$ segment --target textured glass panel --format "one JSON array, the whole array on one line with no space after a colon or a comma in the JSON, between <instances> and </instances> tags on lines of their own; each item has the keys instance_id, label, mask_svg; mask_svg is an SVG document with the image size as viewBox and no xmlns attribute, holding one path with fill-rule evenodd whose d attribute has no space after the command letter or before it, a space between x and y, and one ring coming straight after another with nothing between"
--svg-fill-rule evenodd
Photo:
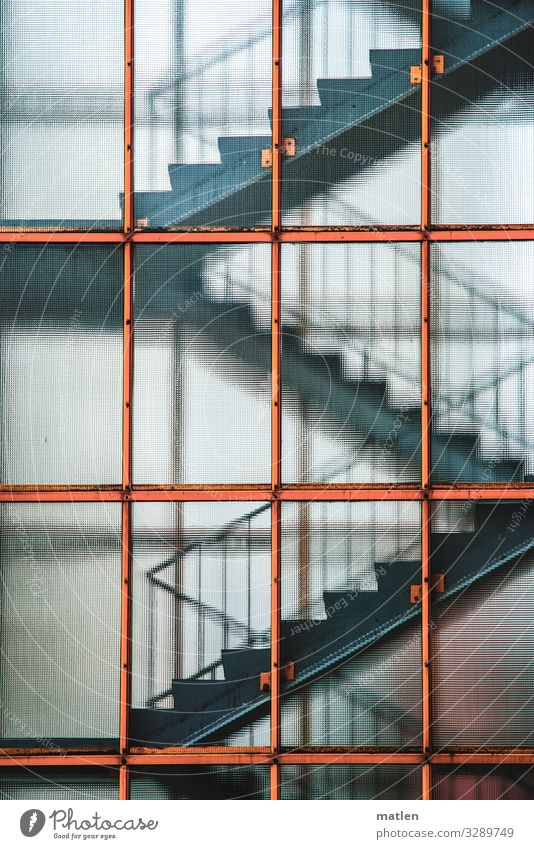
<instances>
[{"instance_id":1,"label":"textured glass panel","mask_svg":"<svg viewBox=\"0 0 534 849\"><path fill-rule=\"evenodd\" d=\"M534 10L532 4L523 0L474 0L466 1L458 4L445 4L434 19L432 31L435 52L444 55L445 76L435 76L432 97L433 122L432 159L433 213L437 223L466 224L526 223L534 221L534 204L531 192L524 190L534 179L534 71L532 64Z\"/></svg>"},{"instance_id":2,"label":"textured glass panel","mask_svg":"<svg viewBox=\"0 0 534 849\"><path fill-rule=\"evenodd\" d=\"M295 663L295 680L286 684L286 694L282 701L282 743L290 747L353 745L411 748L421 746L421 645L419 607L410 603L410 584L420 582L420 508L412 503L382 503L282 504L282 661Z\"/></svg>"},{"instance_id":3,"label":"textured glass panel","mask_svg":"<svg viewBox=\"0 0 534 849\"><path fill-rule=\"evenodd\" d=\"M286 482L386 482L417 481L420 477L420 248L415 245L300 245L284 245L282 251L282 289L283 477Z\"/></svg>"},{"instance_id":4,"label":"textured glass panel","mask_svg":"<svg viewBox=\"0 0 534 849\"><path fill-rule=\"evenodd\" d=\"M121 227L120 195L123 185L123 3L119 0L65 0L53 3L48 0L6 0L1 7L2 57L1 95L2 99L1 211L0 224L5 227L36 227L77 229Z\"/></svg>"},{"instance_id":5,"label":"textured glass panel","mask_svg":"<svg viewBox=\"0 0 534 849\"><path fill-rule=\"evenodd\" d=\"M410 83L410 67L421 62L420 2L413 0L393 0L387 3L374 0L358 3L347 0L303 0L287 5L284 20L284 98L283 137L296 139L297 155L284 157L283 178L284 223L297 226L324 225L418 224L420 212L420 88Z\"/></svg>"},{"instance_id":6,"label":"textured glass panel","mask_svg":"<svg viewBox=\"0 0 534 849\"><path fill-rule=\"evenodd\" d=\"M271 202L270 169L261 167L261 149L271 146L269 111L271 102L271 0L200 0L135 0L136 32L136 216L139 226L158 228L209 226L249 227L270 220Z\"/></svg>"},{"instance_id":7,"label":"textured glass panel","mask_svg":"<svg viewBox=\"0 0 534 849\"><path fill-rule=\"evenodd\" d=\"M269 800L269 767L233 766L220 766L196 766L160 768L149 767L132 770L130 798L141 800L214 800L218 799Z\"/></svg>"},{"instance_id":8,"label":"textured glass panel","mask_svg":"<svg viewBox=\"0 0 534 849\"><path fill-rule=\"evenodd\" d=\"M3 745L30 745L50 750L51 755L61 753L63 745L108 741L118 735L119 692L121 528L119 504L17 504L2 506L0 517L1 618L0 735Z\"/></svg>"},{"instance_id":9,"label":"textured glass panel","mask_svg":"<svg viewBox=\"0 0 534 849\"><path fill-rule=\"evenodd\" d=\"M225 740L235 731L234 745L269 745L269 696L260 690L259 675L270 668L270 508L266 503L198 503L182 504L134 504L133 705L131 735L142 745L207 745ZM251 734L250 723L260 715L265 718Z\"/></svg>"},{"instance_id":10,"label":"textured glass panel","mask_svg":"<svg viewBox=\"0 0 534 849\"><path fill-rule=\"evenodd\" d=\"M487 747L491 748L534 745L534 699L532 695L532 676L534 664L534 511L530 502L479 503L473 509L468 501L461 504L467 511L474 510L475 529L466 529L460 518L444 518L441 506L436 508L440 526L433 528L431 560L433 570L444 573L445 592L437 594L432 614L435 627L432 633L433 655L433 738L436 746L461 749Z\"/></svg>"},{"instance_id":11,"label":"textured glass panel","mask_svg":"<svg viewBox=\"0 0 534 849\"><path fill-rule=\"evenodd\" d=\"M329 766L307 765L305 766L282 766L281 771L281 799L289 800L418 800L421 796L421 778L420 769L416 766L405 766L339 765Z\"/></svg>"},{"instance_id":12,"label":"textured glass panel","mask_svg":"<svg viewBox=\"0 0 534 849\"><path fill-rule=\"evenodd\" d=\"M534 308L533 291L534 243L488 243L432 245L432 295L433 310L431 334L432 354L432 455L434 480L442 481L493 481L528 480L534 473L534 333Z\"/></svg>"},{"instance_id":13,"label":"textured glass panel","mask_svg":"<svg viewBox=\"0 0 534 849\"><path fill-rule=\"evenodd\" d=\"M117 484L121 478L122 335L122 251L101 246L7 246L0 262L0 328L1 482L7 484Z\"/></svg>"},{"instance_id":14,"label":"textured glass panel","mask_svg":"<svg viewBox=\"0 0 534 849\"><path fill-rule=\"evenodd\" d=\"M136 316L134 387L134 476L136 483L151 484L178 483L263 483L271 479L270 452L271 345L270 330L270 250L268 245L224 246L140 247L136 252L135 312Z\"/></svg>"},{"instance_id":15,"label":"textured glass panel","mask_svg":"<svg viewBox=\"0 0 534 849\"><path fill-rule=\"evenodd\" d=\"M88 768L81 769L55 768L36 769L32 768L5 768L0 771L0 800L26 799L31 800L81 800L118 799L120 794L117 771Z\"/></svg>"},{"instance_id":16,"label":"textured glass panel","mask_svg":"<svg viewBox=\"0 0 534 849\"><path fill-rule=\"evenodd\" d=\"M432 767L432 774L433 783L432 790L432 798L436 800L460 800L464 801L479 800L534 800L534 771L532 767L508 765L504 766L471 766L465 767Z\"/></svg>"}]
</instances>

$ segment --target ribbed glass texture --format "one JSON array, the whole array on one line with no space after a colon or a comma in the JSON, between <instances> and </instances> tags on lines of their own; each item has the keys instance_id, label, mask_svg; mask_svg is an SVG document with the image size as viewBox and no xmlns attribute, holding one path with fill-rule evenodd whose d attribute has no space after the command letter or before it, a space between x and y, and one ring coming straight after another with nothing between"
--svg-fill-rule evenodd
<instances>
[{"instance_id":1,"label":"ribbed glass texture","mask_svg":"<svg viewBox=\"0 0 534 849\"><path fill-rule=\"evenodd\" d=\"M1 507L0 567L1 575L0 737L4 747L31 745L59 756L67 745L97 745L118 737L120 653L120 504L8 504Z\"/></svg>"},{"instance_id":2,"label":"ribbed glass texture","mask_svg":"<svg viewBox=\"0 0 534 849\"><path fill-rule=\"evenodd\" d=\"M283 135L296 141L296 156L283 156L283 206L285 224L298 226L418 224L420 215L420 88L410 83L410 67L421 62L420 3L413 0L355 3L350 0L298 0L285 5L283 25Z\"/></svg>"},{"instance_id":3,"label":"ribbed glass texture","mask_svg":"<svg viewBox=\"0 0 534 849\"><path fill-rule=\"evenodd\" d=\"M120 196L123 188L123 3L119 0L72 0L56 3L45 0L7 0L3 4L0 23L2 39L2 71L0 87L2 102L1 204L0 225L5 228L90 229L121 228Z\"/></svg>"},{"instance_id":4,"label":"ribbed glass texture","mask_svg":"<svg viewBox=\"0 0 534 849\"><path fill-rule=\"evenodd\" d=\"M0 479L4 484L21 485L26 484L101 485L121 483L122 331L122 251L103 246L6 246L0 264L0 412L1 432Z\"/></svg>"},{"instance_id":5,"label":"ribbed glass texture","mask_svg":"<svg viewBox=\"0 0 534 849\"><path fill-rule=\"evenodd\" d=\"M5 768L0 771L0 800L97 800L102 799L117 800L119 796L119 786L117 771L89 768L80 769L51 767L38 769L32 766L31 768Z\"/></svg>"},{"instance_id":6,"label":"ribbed glass texture","mask_svg":"<svg viewBox=\"0 0 534 849\"><path fill-rule=\"evenodd\" d=\"M432 162L433 214L435 222L441 224L520 224L534 221L534 205L531 192L524 190L534 179L534 70L531 62L533 42L531 5L520 0L474 0L455 5L445 4L434 16L432 29L433 53L444 56L445 76L435 75L432 96Z\"/></svg>"},{"instance_id":7,"label":"ribbed glass texture","mask_svg":"<svg viewBox=\"0 0 534 849\"><path fill-rule=\"evenodd\" d=\"M289 747L356 745L384 748L416 748L421 746L421 641L419 609L410 603L410 584L420 582L420 517L418 504L391 503L367 503L283 504L282 515L282 659L295 661L295 678L282 701L282 744Z\"/></svg>"},{"instance_id":8,"label":"ribbed glass texture","mask_svg":"<svg viewBox=\"0 0 534 849\"><path fill-rule=\"evenodd\" d=\"M147 745L208 744L229 738L237 716L242 716L238 726L242 729L251 724L246 715L259 699L265 718L251 739L255 745L268 745L268 699L260 690L259 674L270 669L270 512L268 504L198 502L189 504L135 504L133 514L134 595L133 600L133 694L132 737ZM243 731L245 742L240 745L251 744Z\"/></svg>"},{"instance_id":9,"label":"ribbed glass texture","mask_svg":"<svg viewBox=\"0 0 534 849\"><path fill-rule=\"evenodd\" d=\"M532 587L534 577L533 516L527 501L478 504L474 510L475 528L466 530L459 517L440 522L439 530L433 527L431 561L433 570L444 573L445 594L436 593L432 612L433 732L435 746L464 750L469 749L534 746L534 701L531 687L534 651L534 602ZM459 502L467 511L471 510L469 502Z\"/></svg>"},{"instance_id":10,"label":"ribbed glass texture","mask_svg":"<svg viewBox=\"0 0 534 849\"><path fill-rule=\"evenodd\" d=\"M534 407L532 402L534 379L534 317L532 275L534 264L534 243L472 242L468 244L432 245L431 295L433 304L431 334L432 362L432 460L434 481L461 481L496 482L529 480L534 472Z\"/></svg>"},{"instance_id":11,"label":"ribbed glass texture","mask_svg":"<svg viewBox=\"0 0 534 849\"><path fill-rule=\"evenodd\" d=\"M463 801L486 800L534 800L534 771L532 767L512 765L499 766L479 765L450 767L436 766L432 768L432 800L456 800Z\"/></svg>"},{"instance_id":12,"label":"ribbed glass texture","mask_svg":"<svg viewBox=\"0 0 534 849\"><path fill-rule=\"evenodd\" d=\"M136 38L136 157L135 166L136 186L135 207L138 226L147 228L178 228L198 226L250 227L271 221L271 169L261 167L261 150L271 146L269 110L271 103L271 28L272 12L270 0L201 0L135 0Z\"/></svg>"},{"instance_id":13,"label":"ribbed glass texture","mask_svg":"<svg viewBox=\"0 0 534 849\"><path fill-rule=\"evenodd\" d=\"M416 766L332 765L303 765L299 766L281 766L281 799L286 800L416 800L421 798L421 779L420 768Z\"/></svg>"},{"instance_id":14,"label":"ribbed glass texture","mask_svg":"<svg viewBox=\"0 0 534 849\"><path fill-rule=\"evenodd\" d=\"M227 246L202 245L196 246L139 247L136 251L134 394L134 480L140 484L192 483L197 484L266 483L271 479L270 449L271 349L270 324L270 250L268 245Z\"/></svg>"},{"instance_id":15,"label":"ribbed glass texture","mask_svg":"<svg viewBox=\"0 0 534 849\"><path fill-rule=\"evenodd\" d=\"M131 789L130 798L137 800L265 800L269 800L269 767L261 767L216 765L218 766L193 766L160 768L156 767L136 768L131 770Z\"/></svg>"},{"instance_id":16,"label":"ribbed glass texture","mask_svg":"<svg viewBox=\"0 0 534 849\"><path fill-rule=\"evenodd\" d=\"M282 245L282 340L283 478L285 482L343 482L376 483L417 481L420 477L420 251L417 245L316 245Z\"/></svg>"}]
</instances>

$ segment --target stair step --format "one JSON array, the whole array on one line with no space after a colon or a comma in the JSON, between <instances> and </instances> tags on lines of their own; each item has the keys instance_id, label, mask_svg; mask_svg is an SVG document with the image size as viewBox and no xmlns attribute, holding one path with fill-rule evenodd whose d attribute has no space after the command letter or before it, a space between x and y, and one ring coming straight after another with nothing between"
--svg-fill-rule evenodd
<instances>
[{"instance_id":1,"label":"stair step","mask_svg":"<svg viewBox=\"0 0 534 849\"><path fill-rule=\"evenodd\" d=\"M445 448L452 445L463 450L468 454L472 452L476 452L480 438L479 433L472 431L460 431L456 430L451 432L445 431L433 432L432 439L436 447L437 456L448 449ZM475 457L475 453L473 453L473 458Z\"/></svg>"},{"instance_id":2,"label":"stair step","mask_svg":"<svg viewBox=\"0 0 534 849\"><path fill-rule=\"evenodd\" d=\"M387 402L388 390L388 382L384 380L356 380L358 381L347 380L346 382L349 387L354 391L356 395L362 395L366 397L372 397L383 403Z\"/></svg>"},{"instance_id":3,"label":"stair step","mask_svg":"<svg viewBox=\"0 0 534 849\"><path fill-rule=\"evenodd\" d=\"M372 76L359 78L325 78L317 80L317 86L323 113L330 109L343 103L350 103L351 99L359 96L368 90L373 81ZM327 113L324 118L328 120Z\"/></svg>"},{"instance_id":4,"label":"stair step","mask_svg":"<svg viewBox=\"0 0 534 849\"><path fill-rule=\"evenodd\" d=\"M282 117L283 133L284 137L297 137L297 142L299 141L298 137L304 127L308 130L315 125L321 128L322 133L324 123L329 123L329 112L322 106L314 106L310 107L298 107L284 108L282 111ZM272 126L272 114L270 111L270 120Z\"/></svg>"},{"instance_id":5,"label":"stair step","mask_svg":"<svg viewBox=\"0 0 534 849\"><path fill-rule=\"evenodd\" d=\"M272 138L269 136L223 136L218 139L218 144L222 162L232 164L236 161L242 160L247 162L252 156L259 169L260 165L260 157L261 149L272 147Z\"/></svg>"},{"instance_id":6,"label":"stair step","mask_svg":"<svg viewBox=\"0 0 534 849\"><path fill-rule=\"evenodd\" d=\"M421 60L421 53L420 49L370 49L370 63L372 71L373 80L376 81L383 77L397 76L401 79L404 86L411 86L410 79L410 70L411 66L420 64Z\"/></svg>"},{"instance_id":7,"label":"stair step","mask_svg":"<svg viewBox=\"0 0 534 849\"><path fill-rule=\"evenodd\" d=\"M247 328L256 335L258 332L256 326L253 321L253 310L250 302L234 300L228 301L205 300L202 305L206 313L210 313L214 320L219 319L228 324L238 324L241 331L246 332Z\"/></svg>"},{"instance_id":8,"label":"stair step","mask_svg":"<svg viewBox=\"0 0 534 849\"><path fill-rule=\"evenodd\" d=\"M307 354L313 363L313 368L319 377L325 375L327 379L332 379L341 380L342 358L339 354L331 353L321 353Z\"/></svg>"},{"instance_id":9,"label":"stair step","mask_svg":"<svg viewBox=\"0 0 534 849\"><path fill-rule=\"evenodd\" d=\"M290 620L281 620L281 633L283 639L288 639L309 632L315 628L320 620L308 619L290 619Z\"/></svg>"},{"instance_id":10,"label":"stair step","mask_svg":"<svg viewBox=\"0 0 534 849\"><path fill-rule=\"evenodd\" d=\"M172 191L149 192L135 192L135 217L137 221L145 219L148 219L148 227L151 223L151 219L160 214L167 209L173 208L175 202L175 198ZM123 205L121 202L121 209Z\"/></svg>"},{"instance_id":11,"label":"stair step","mask_svg":"<svg viewBox=\"0 0 534 849\"><path fill-rule=\"evenodd\" d=\"M421 561L398 561L389 563L375 563L378 590L361 590L349 589L330 591L325 591L323 595L326 613L329 620L348 617L352 618L360 612L366 617L376 611L379 615L380 621L386 621L404 610L409 604L409 592L410 584L420 582L421 566Z\"/></svg>"},{"instance_id":12,"label":"stair step","mask_svg":"<svg viewBox=\"0 0 534 849\"><path fill-rule=\"evenodd\" d=\"M224 698L229 690L229 682L224 680L201 680L173 679L171 687L174 701L174 710L185 714L201 712L208 709L209 705L215 700L219 701L222 698Z\"/></svg>"},{"instance_id":13,"label":"stair step","mask_svg":"<svg viewBox=\"0 0 534 849\"><path fill-rule=\"evenodd\" d=\"M224 669L225 679L235 681L248 679L259 676L261 672L269 671L271 664L271 653L269 648L242 648L244 649L222 650L221 655Z\"/></svg>"},{"instance_id":14,"label":"stair step","mask_svg":"<svg viewBox=\"0 0 534 849\"><path fill-rule=\"evenodd\" d=\"M221 167L221 163L202 163L200 164L169 164L168 169L171 185L174 191L187 193L193 188L207 180L211 181L216 180L220 173Z\"/></svg>"}]
</instances>

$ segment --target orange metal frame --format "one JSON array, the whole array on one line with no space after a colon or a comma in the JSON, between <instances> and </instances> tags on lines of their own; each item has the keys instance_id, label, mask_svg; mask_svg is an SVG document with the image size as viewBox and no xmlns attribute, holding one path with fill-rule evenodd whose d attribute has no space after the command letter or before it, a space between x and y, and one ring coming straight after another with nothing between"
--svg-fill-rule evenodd
<instances>
[{"instance_id":1,"label":"orange metal frame","mask_svg":"<svg viewBox=\"0 0 534 849\"><path fill-rule=\"evenodd\" d=\"M104 766L118 769L121 800L129 797L129 767L139 765L204 764L256 764L270 768L271 800L281 798L281 767L286 764L401 764L421 766L421 794L424 799L431 798L431 764L534 764L534 750L505 750L477 752L437 752L432 749L430 525L433 501L534 498L534 484L433 485L430 479L431 378L430 369L430 250L432 242L458 241L511 241L534 240L534 226L434 227L431 218L431 0L421 0L422 26L421 100L421 223L415 227L327 227L299 228L282 226L282 0L272 0L272 226L239 232L226 229L158 232L141 231L135 227L134 192L134 0L124 0L124 232L0 232L0 243L122 244L124 261L122 463L122 481L111 487L0 487L0 502L122 502L122 543L119 750L112 753L69 753L54 757L39 749L0 751L0 766ZM422 551L421 602L422 748L416 752L376 752L338 747L297 752L283 752L281 737L281 675L280 652L281 614L281 516L283 501L383 501L421 501ZM129 746L128 725L131 684L131 502L162 501L188 502L219 500L271 502L271 727L269 748L196 747L191 749L136 749ZM281 478L281 387L280 374L281 284L281 244L301 242L346 243L412 242L421 244L421 407L422 443L421 484L412 486L283 485ZM132 479L133 289L135 243L271 243L272 281L272 404L271 427L272 467L271 482L255 486L134 486Z\"/></svg>"}]
</instances>

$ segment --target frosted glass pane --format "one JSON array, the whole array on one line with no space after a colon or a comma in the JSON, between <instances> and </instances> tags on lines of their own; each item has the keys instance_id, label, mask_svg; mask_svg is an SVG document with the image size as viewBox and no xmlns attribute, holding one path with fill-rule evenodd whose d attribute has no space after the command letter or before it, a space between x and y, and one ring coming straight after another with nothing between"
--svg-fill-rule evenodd
<instances>
[{"instance_id":1,"label":"frosted glass pane","mask_svg":"<svg viewBox=\"0 0 534 849\"><path fill-rule=\"evenodd\" d=\"M442 481L493 481L528 480L534 472L534 408L532 403L534 372L534 329L533 290L534 243L472 242L468 244L433 245L431 251L432 265L431 278L432 318L431 337L432 359L432 459L434 479Z\"/></svg>"},{"instance_id":2,"label":"frosted glass pane","mask_svg":"<svg viewBox=\"0 0 534 849\"><path fill-rule=\"evenodd\" d=\"M136 36L136 187L135 206L138 225L147 228L167 228L205 226L248 227L270 219L271 202L270 169L261 168L261 149L270 146L271 64L271 27L272 13L270 0L181 0L135 0Z\"/></svg>"},{"instance_id":3,"label":"frosted glass pane","mask_svg":"<svg viewBox=\"0 0 534 849\"><path fill-rule=\"evenodd\" d=\"M134 480L140 484L203 484L268 483L271 477L270 452L271 345L270 328L270 251L268 245L227 246L205 246L141 247L136 251L134 393Z\"/></svg>"},{"instance_id":4,"label":"frosted glass pane","mask_svg":"<svg viewBox=\"0 0 534 849\"><path fill-rule=\"evenodd\" d=\"M417 224L420 216L420 88L410 84L410 65L420 64L421 50L420 4L412 0L355 3L348 0L305 0L287 6L284 20L283 61L283 135L296 140L297 154L283 160L283 203L285 224L298 226L327 225Z\"/></svg>"},{"instance_id":5,"label":"frosted glass pane","mask_svg":"<svg viewBox=\"0 0 534 849\"><path fill-rule=\"evenodd\" d=\"M283 477L285 482L379 483L417 481L420 477L420 248L414 245L299 245L282 245L282 343Z\"/></svg>"},{"instance_id":6,"label":"frosted glass pane","mask_svg":"<svg viewBox=\"0 0 534 849\"><path fill-rule=\"evenodd\" d=\"M533 30L534 10L531 3L520 0L472 0L467 10L448 4L435 15L432 31L434 53L444 55L446 75L434 77L432 100L433 121L432 156L433 214L437 224L510 224L533 223L534 205L531 192L524 190L534 179L534 72L531 61L534 38Z\"/></svg>"},{"instance_id":7,"label":"frosted glass pane","mask_svg":"<svg viewBox=\"0 0 534 849\"><path fill-rule=\"evenodd\" d=\"M3 506L0 512L2 527L0 551L2 629L1 633L0 735L4 746L29 745L49 750L51 754L62 754L65 745L99 744L117 738L119 717L120 629L121 510L118 504L17 504Z\"/></svg>"},{"instance_id":8,"label":"frosted glass pane","mask_svg":"<svg viewBox=\"0 0 534 849\"><path fill-rule=\"evenodd\" d=\"M61 246L17 246L5 254L0 269L0 390L2 443L0 455L2 483L17 485L25 484L108 485L120 483L122 444L122 251L102 246L83 247Z\"/></svg>"},{"instance_id":9,"label":"frosted glass pane","mask_svg":"<svg viewBox=\"0 0 534 849\"><path fill-rule=\"evenodd\" d=\"M2 137L1 226L36 228L121 228L120 196L123 186L123 3L119 0L63 0L53 3L46 0L6 0L2 5L0 26L2 31Z\"/></svg>"}]
</instances>

